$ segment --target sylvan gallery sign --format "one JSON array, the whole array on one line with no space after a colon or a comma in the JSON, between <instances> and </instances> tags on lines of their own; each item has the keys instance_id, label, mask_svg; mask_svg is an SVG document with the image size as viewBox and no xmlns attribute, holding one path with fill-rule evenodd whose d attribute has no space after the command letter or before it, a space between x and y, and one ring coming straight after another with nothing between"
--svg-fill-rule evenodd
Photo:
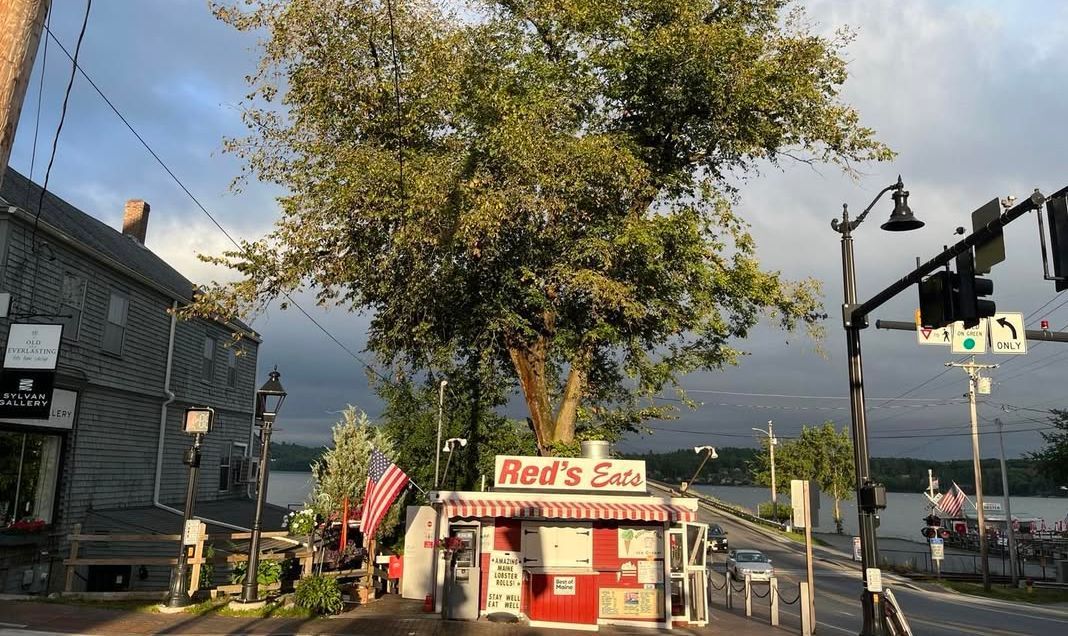
<instances>
[{"instance_id":1,"label":"sylvan gallery sign","mask_svg":"<svg viewBox=\"0 0 1068 636\"><path fill-rule=\"evenodd\" d=\"M518 456L497 456L495 462L495 477L494 484L496 489L587 491L610 493L646 493L645 461L631 460Z\"/></svg>"}]
</instances>

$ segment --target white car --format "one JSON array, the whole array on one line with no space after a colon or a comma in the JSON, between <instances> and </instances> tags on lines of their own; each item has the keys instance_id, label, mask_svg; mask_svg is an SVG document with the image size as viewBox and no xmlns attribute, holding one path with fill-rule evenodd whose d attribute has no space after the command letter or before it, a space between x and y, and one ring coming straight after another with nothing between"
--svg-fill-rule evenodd
<instances>
[{"instance_id":1,"label":"white car","mask_svg":"<svg viewBox=\"0 0 1068 636\"><path fill-rule=\"evenodd\" d=\"M770 560L761 552L757 550L730 550L726 564L728 576L736 580L744 580L747 575L754 581L769 581L774 575L774 569Z\"/></svg>"}]
</instances>

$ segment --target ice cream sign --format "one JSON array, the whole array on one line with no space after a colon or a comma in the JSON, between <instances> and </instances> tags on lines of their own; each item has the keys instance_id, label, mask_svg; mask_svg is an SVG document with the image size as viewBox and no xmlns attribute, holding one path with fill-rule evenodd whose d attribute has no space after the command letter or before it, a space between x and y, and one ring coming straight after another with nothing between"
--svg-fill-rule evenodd
<instances>
[{"instance_id":1,"label":"ice cream sign","mask_svg":"<svg viewBox=\"0 0 1068 636\"><path fill-rule=\"evenodd\" d=\"M495 487L499 489L585 491L612 493L646 493L645 461L634 460L508 456L497 456L495 463Z\"/></svg>"}]
</instances>

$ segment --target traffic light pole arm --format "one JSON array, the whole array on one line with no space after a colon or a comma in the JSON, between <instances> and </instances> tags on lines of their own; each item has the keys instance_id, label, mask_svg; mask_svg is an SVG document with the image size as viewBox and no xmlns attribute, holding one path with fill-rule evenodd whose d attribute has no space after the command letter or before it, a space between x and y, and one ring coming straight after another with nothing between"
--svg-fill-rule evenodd
<instances>
[{"instance_id":1,"label":"traffic light pole arm","mask_svg":"<svg viewBox=\"0 0 1068 636\"><path fill-rule=\"evenodd\" d=\"M1044 341L1068 343L1068 332L1063 332L1044 330L1025 330L1026 340L1033 341ZM910 331L915 332L917 327L914 322L900 321L876 320L876 329Z\"/></svg>"},{"instance_id":2,"label":"traffic light pole arm","mask_svg":"<svg viewBox=\"0 0 1068 636\"><path fill-rule=\"evenodd\" d=\"M1047 198L1036 189L1032 195L997 218L917 268L907 275L883 290L864 303L852 307L845 317L848 325L864 325L866 316L911 286L919 283L924 276L947 264L958 255L995 237L1005 226L1031 211L1039 210ZM1057 196L1068 190L1066 187L1053 196Z\"/></svg>"}]
</instances>

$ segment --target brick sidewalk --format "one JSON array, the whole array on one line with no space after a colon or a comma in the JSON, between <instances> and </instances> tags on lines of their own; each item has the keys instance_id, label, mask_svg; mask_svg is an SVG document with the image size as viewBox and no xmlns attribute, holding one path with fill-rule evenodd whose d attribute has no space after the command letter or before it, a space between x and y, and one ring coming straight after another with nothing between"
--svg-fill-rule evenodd
<instances>
[{"instance_id":1,"label":"brick sidewalk","mask_svg":"<svg viewBox=\"0 0 1068 636\"><path fill-rule=\"evenodd\" d=\"M554 636L574 636L590 634L582 631L539 629L520 624L497 624L484 621L474 622L443 621L438 616L421 613L421 602L404 600L392 594L374 603L328 619L263 618L242 618L213 615L173 615L105 609L75 605L21 601L0 601L0 629L17 627L30 630L98 635L196 634L201 635L273 634L312 635L366 634L377 636L528 636L539 634ZM752 635L779 635L793 633L795 630L780 629L721 610L714 611L709 627L703 628L681 628L670 632L705 636L711 634ZM618 627L602 627L601 634L656 634L658 630Z\"/></svg>"}]
</instances>

